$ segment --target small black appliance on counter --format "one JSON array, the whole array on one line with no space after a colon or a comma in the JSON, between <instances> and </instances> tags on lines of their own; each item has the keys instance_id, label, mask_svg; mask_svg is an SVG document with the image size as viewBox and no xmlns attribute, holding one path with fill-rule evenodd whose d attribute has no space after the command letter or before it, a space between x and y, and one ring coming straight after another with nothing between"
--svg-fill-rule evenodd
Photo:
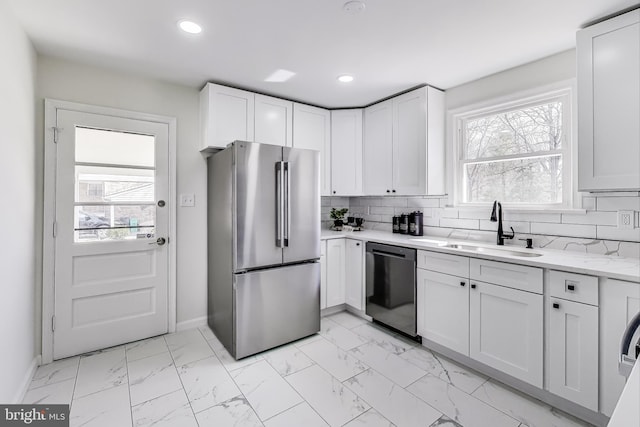
<instances>
[{"instance_id":1,"label":"small black appliance on counter","mask_svg":"<svg viewBox=\"0 0 640 427\"><path fill-rule=\"evenodd\" d=\"M419 211L415 211L408 215L408 234L416 236L423 236L423 213Z\"/></svg>"}]
</instances>

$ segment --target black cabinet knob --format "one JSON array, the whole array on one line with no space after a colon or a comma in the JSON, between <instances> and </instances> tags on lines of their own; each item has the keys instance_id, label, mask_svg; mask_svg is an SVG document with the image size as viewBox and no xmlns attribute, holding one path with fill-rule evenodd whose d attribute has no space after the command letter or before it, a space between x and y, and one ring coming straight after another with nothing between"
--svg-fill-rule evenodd
<instances>
[{"instance_id":1,"label":"black cabinet knob","mask_svg":"<svg viewBox=\"0 0 640 427\"><path fill-rule=\"evenodd\" d=\"M473 284L472 282L471 287L472 289L476 289L476 284Z\"/></svg>"},{"instance_id":2,"label":"black cabinet knob","mask_svg":"<svg viewBox=\"0 0 640 427\"><path fill-rule=\"evenodd\" d=\"M336 191L334 189L333 194L336 194Z\"/></svg>"},{"instance_id":3,"label":"black cabinet knob","mask_svg":"<svg viewBox=\"0 0 640 427\"><path fill-rule=\"evenodd\" d=\"M575 285L568 285L567 288L570 291L574 291L575 289Z\"/></svg>"},{"instance_id":4,"label":"black cabinet knob","mask_svg":"<svg viewBox=\"0 0 640 427\"><path fill-rule=\"evenodd\" d=\"M459 285L464 287L466 283L463 281L462 281L459 283L461 284Z\"/></svg>"},{"instance_id":5,"label":"black cabinet knob","mask_svg":"<svg viewBox=\"0 0 640 427\"><path fill-rule=\"evenodd\" d=\"M397 190L393 189L392 192L395 193L396 191Z\"/></svg>"},{"instance_id":6,"label":"black cabinet knob","mask_svg":"<svg viewBox=\"0 0 640 427\"><path fill-rule=\"evenodd\" d=\"M390 193L390 190L387 189L386 192L389 193Z\"/></svg>"},{"instance_id":7,"label":"black cabinet knob","mask_svg":"<svg viewBox=\"0 0 640 427\"><path fill-rule=\"evenodd\" d=\"M360 246L360 243L356 243L356 246Z\"/></svg>"},{"instance_id":8,"label":"black cabinet knob","mask_svg":"<svg viewBox=\"0 0 640 427\"><path fill-rule=\"evenodd\" d=\"M552 305L554 309L558 309L560 308L560 304L558 303L553 303Z\"/></svg>"}]
</instances>

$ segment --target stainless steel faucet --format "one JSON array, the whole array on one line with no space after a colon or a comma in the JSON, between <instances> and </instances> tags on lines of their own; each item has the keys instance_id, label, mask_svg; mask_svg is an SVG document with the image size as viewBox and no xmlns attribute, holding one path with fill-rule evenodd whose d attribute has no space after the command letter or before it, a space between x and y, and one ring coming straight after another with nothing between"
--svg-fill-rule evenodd
<instances>
[{"instance_id":1,"label":"stainless steel faucet","mask_svg":"<svg viewBox=\"0 0 640 427\"><path fill-rule=\"evenodd\" d=\"M510 227L511 231L511 235L503 234L503 230L502 209L501 203L496 200L493 205L490 221L494 222L498 221L497 240L497 245L504 245L504 239L513 239L515 236L515 232L513 228L514 227Z\"/></svg>"}]
</instances>

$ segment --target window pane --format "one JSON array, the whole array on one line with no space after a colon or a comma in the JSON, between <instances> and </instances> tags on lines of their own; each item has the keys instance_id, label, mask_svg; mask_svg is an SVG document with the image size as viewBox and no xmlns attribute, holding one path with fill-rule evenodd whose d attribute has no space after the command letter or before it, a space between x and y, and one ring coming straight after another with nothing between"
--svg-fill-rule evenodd
<instances>
[{"instance_id":1,"label":"window pane","mask_svg":"<svg viewBox=\"0 0 640 427\"><path fill-rule=\"evenodd\" d=\"M150 238L154 236L155 228L155 205L106 205L102 206L76 206L74 220L75 242L82 242L102 240L125 240L141 238Z\"/></svg>"},{"instance_id":2,"label":"window pane","mask_svg":"<svg viewBox=\"0 0 640 427\"><path fill-rule=\"evenodd\" d=\"M554 156L472 164L466 164L464 168L464 182L465 202L476 203L491 202L495 200L510 203L537 204L562 203L562 157L558 155Z\"/></svg>"},{"instance_id":3,"label":"window pane","mask_svg":"<svg viewBox=\"0 0 640 427\"><path fill-rule=\"evenodd\" d=\"M154 170L122 168L113 168L90 166L76 166L76 194L75 201L81 203L94 202L115 203L132 202L136 203L147 202L154 202L155 198L154 187Z\"/></svg>"},{"instance_id":4,"label":"window pane","mask_svg":"<svg viewBox=\"0 0 640 427\"><path fill-rule=\"evenodd\" d=\"M465 120L465 138L463 150L466 159L475 159L554 150L561 149L563 136L562 129L562 101L551 102L487 116Z\"/></svg>"},{"instance_id":5,"label":"window pane","mask_svg":"<svg viewBox=\"0 0 640 427\"><path fill-rule=\"evenodd\" d=\"M76 127L75 152L76 162L149 167L153 167L155 163L154 146L154 136L134 134L114 131Z\"/></svg>"}]
</instances>

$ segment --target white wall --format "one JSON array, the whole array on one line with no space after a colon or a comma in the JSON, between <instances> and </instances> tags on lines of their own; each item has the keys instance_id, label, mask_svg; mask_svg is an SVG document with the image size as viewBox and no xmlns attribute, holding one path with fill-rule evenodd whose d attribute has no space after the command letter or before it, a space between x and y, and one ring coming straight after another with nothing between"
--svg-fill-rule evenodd
<instances>
[{"instance_id":1,"label":"white wall","mask_svg":"<svg viewBox=\"0 0 640 427\"><path fill-rule=\"evenodd\" d=\"M2 132L0 139L0 195L3 202L0 211L0 222L2 229L2 247L0 254L0 335L2 342L0 357L0 402L9 403L21 398L21 391L33 368L35 350L34 315L35 303L34 256L37 239L34 231L36 198L35 192L34 97L36 58L34 49L4 1L0 0L0 57L2 61L0 68L0 128Z\"/></svg>"},{"instance_id":2,"label":"white wall","mask_svg":"<svg viewBox=\"0 0 640 427\"><path fill-rule=\"evenodd\" d=\"M44 97L168 116L177 117L177 193L195 193L196 207L177 207L177 230L175 238L177 245L177 317L178 323L206 316L206 282L207 274L206 251L206 161L199 151L198 123L199 119L198 90L136 75L99 68L39 55L37 76L36 101L38 164L38 201L41 217L43 191L42 186L43 125ZM41 318L37 317L37 326L41 326Z\"/></svg>"}]
</instances>

